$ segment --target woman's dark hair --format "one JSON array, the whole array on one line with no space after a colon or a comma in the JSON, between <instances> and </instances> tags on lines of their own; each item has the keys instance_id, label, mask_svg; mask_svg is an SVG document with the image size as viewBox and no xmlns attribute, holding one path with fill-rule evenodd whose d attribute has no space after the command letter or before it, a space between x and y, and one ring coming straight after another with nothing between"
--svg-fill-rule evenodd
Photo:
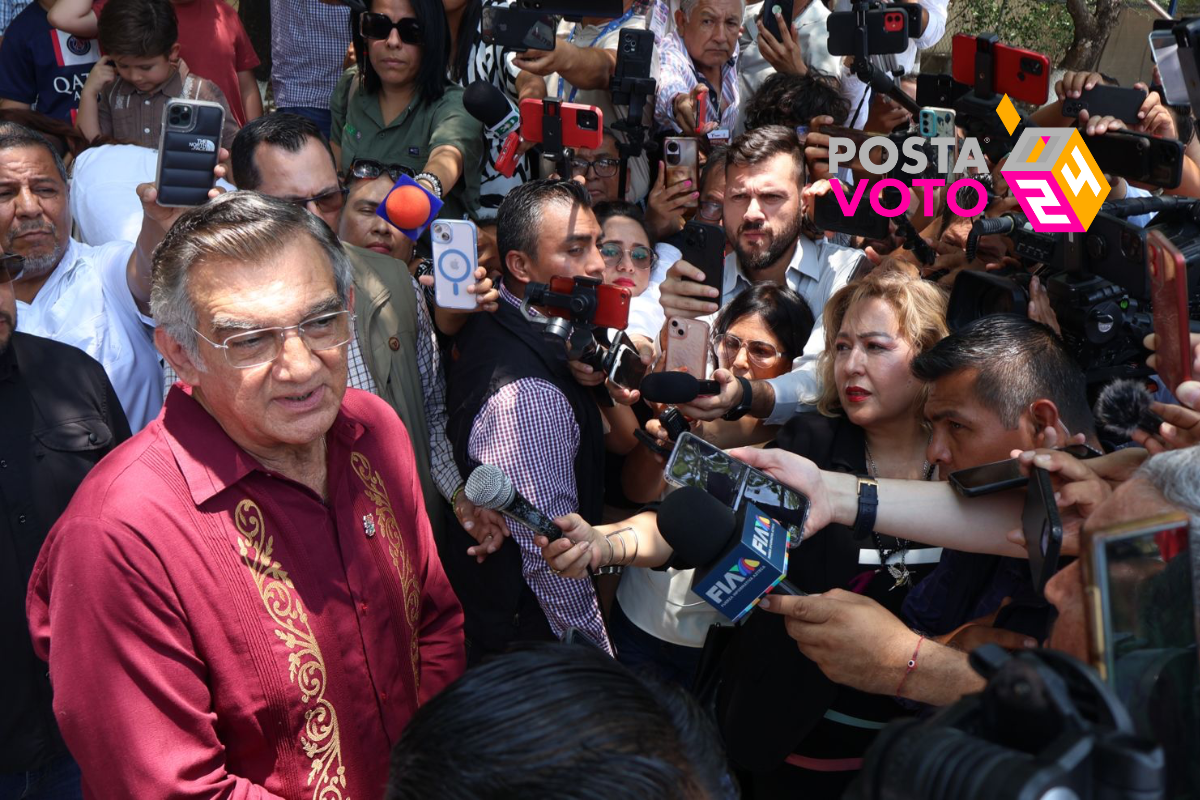
<instances>
[{"instance_id":1,"label":"woman's dark hair","mask_svg":"<svg viewBox=\"0 0 1200 800\"><path fill-rule=\"evenodd\" d=\"M387 800L415 800L429 797L432 786L441 800L506 800L510 798L554 798L558 800L611 800L620 796L647 800L702 800L738 796L725 768L725 758L712 722L681 688L654 683L635 674L600 650L580 644L541 644L504 655L472 668L417 711L392 751Z\"/></svg>"},{"instance_id":2,"label":"woman's dark hair","mask_svg":"<svg viewBox=\"0 0 1200 800\"><path fill-rule=\"evenodd\" d=\"M457 49L453 57L453 61L450 65L450 80L464 86L469 81L470 73L470 65L477 43L482 47L479 29L482 16L482 0L468 0L462 14L456 39L457 43Z\"/></svg>"},{"instance_id":3,"label":"woman's dark hair","mask_svg":"<svg viewBox=\"0 0 1200 800\"><path fill-rule=\"evenodd\" d=\"M600 202L594 206L593 210L598 222L602 228L609 219L616 217L628 218L638 223L642 228L651 247L656 245L655 238L646 225L643 211L635 204L621 200Z\"/></svg>"},{"instance_id":4,"label":"woman's dark hair","mask_svg":"<svg viewBox=\"0 0 1200 800\"><path fill-rule=\"evenodd\" d=\"M421 61L415 80L417 91L416 97L419 102L432 103L440 100L449 82L447 78L450 46L449 29L442 0L410 0L415 16L424 26L423 42L421 46ZM363 91L368 94L376 94L382 87L381 79L370 62L370 41L364 40L362 47L356 47L356 55ZM374 3L369 1L368 10L372 10Z\"/></svg>"},{"instance_id":5,"label":"woman's dark hair","mask_svg":"<svg viewBox=\"0 0 1200 800\"><path fill-rule=\"evenodd\" d=\"M803 298L788 287L771 283L756 283L735 296L719 313L713 325L712 334L724 334L737 322L749 316L760 316L779 342L785 358L789 362L802 352L815 324L813 313Z\"/></svg>"},{"instance_id":6,"label":"woman's dark hair","mask_svg":"<svg viewBox=\"0 0 1200 800\"><path fill-rule=\"evenodd\" d=\"M776 73L767 78L747 101L745 110L747 130L768 125L781 124L791 128L808 125L813 118L820 115L830 115L836 120L842 120L849 116L850 110L849 102L841 93L836 81L822 73L812 70L807 75L801 76Z\"/></svg>"}]
</instances>

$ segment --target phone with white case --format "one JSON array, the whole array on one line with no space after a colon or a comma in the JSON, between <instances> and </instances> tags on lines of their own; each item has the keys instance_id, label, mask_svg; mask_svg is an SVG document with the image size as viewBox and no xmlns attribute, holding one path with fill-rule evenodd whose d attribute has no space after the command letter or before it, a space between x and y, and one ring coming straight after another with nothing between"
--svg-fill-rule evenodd
<instances>
[{"instance_id":1,"label":"phone with white case","mask_svg":"<svg viewBox=\"0 0 1200 800\"><path fill-rule=\"evenodd\" d=\"M443 308L465 310L473 310L476 306L476 296L467 292L467 288L475 283L474 272L478 265L477 234L475 223L468 220L436 220L431 227L432 253L436 305Z\"/></svg>"}]
</instances>

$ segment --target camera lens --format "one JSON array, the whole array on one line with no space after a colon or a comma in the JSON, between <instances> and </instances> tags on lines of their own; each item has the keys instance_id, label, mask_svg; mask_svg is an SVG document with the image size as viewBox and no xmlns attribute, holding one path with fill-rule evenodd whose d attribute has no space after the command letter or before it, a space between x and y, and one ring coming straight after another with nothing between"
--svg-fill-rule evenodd
<instances>
[{"instance_id":1,"label":"camera lens","mask_svg":"<svg viewBox=\"0 0 1200 800\"><path fill-rule=\"evenodd\" d=\"M582 130L589 130L593 131L598 130L599 126L596 112L582 110L577 113L577 125Z\"/></svg>"}]
</instances>

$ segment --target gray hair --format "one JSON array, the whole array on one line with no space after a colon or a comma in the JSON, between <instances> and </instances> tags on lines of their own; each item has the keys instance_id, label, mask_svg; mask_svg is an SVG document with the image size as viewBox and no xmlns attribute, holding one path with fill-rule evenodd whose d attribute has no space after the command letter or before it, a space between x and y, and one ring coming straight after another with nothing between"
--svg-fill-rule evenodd
<instances>
[{"instance_id":1,"label":"gray hair","mask_svg":"<svg viewBox=\"0 0 1200 800\"><path fill-rule=\"evenodd\" d=\"M13 149L32 147L44 148L51 156L60 177L69 190L69 180L66 167L61 157L57 151L46 138L36 131L18 123L9 121L0 122L0 153Z\"/></svg>"},{"instance_id":2,"label":"gray hair","mask_svg":"<svg viewBox=\"0 0 1200 800\"><path fill-rule=\"evenodd\" d=\"M691 14L694 10L701 0L680 0L679 7L686 19L690 20ZM739 6L741 10L739 16L744 17L746 4L745 0L739 0ZM766 0L767 3L771 3L773 0ZM763 8L766 8L765 3Z\"/></svg>"},{"instance_id":3,"label":"gray hair","mask_svg":"<svg viewBox=\"0 0 1200 800\"><path fill-rule=\"evenodd\" d=\"M322 248L329 260L339 298L346 303L353 280L353 267L339 240L323 221L303 208L256 192L238 191L224 194L209 203L185 212L172 227L153 253L153 273L150 304L157 325L180 344L196 366L202 369L195 330L198 326L197 312L189 291L189 273L193 266L212 260L259 263L275 257L301 235L306 235Z\"/></svg>"},{"instance_id":4,"label":"gray hair","mask_svg":"<svg viewBox=\"0 0 1200 800\"><path fill-rule=\"evenodd\" d=\"M1143 479L1155 486L1170 503L1189 515L1191 530L1200 532L1200 447L1193 446L1181 449L1168 451L1153 456L1146 460L1132 476Z\"/></svg>"}]
</instances>

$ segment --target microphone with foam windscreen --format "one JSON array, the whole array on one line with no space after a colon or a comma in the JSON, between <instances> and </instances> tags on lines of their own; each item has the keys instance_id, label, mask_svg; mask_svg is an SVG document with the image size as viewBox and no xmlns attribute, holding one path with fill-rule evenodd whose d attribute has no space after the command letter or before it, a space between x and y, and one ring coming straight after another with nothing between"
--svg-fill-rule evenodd
<instances>
[{"instance_id":1,"label":"microphone with foam windscreen","mask_svg":"<svg viewBox=\"0 0 1200 800\"><path fill-rule=\"evenodd\" d=\"M504 142L496 162L497 170L507 177L511 177L515 171L517 160L517 152L520 142L519 128L520 122L519 112L502 91L490 83L480 78L468 84L463 93L463 105L466 111L482 123L488 136Z\"/></svg>"},{"instance_id":2,"label":"microphone with foam windscreen","mask_svg":"<svg viewBox=\"0 0 1200 800\"><path fill-rule=\"evenodd\" d=\"M553 541L561 537L562 533L550 517L536 508L518 493L509 478L498 466L484 464L475 468L466 481L464 494L476 506L497 511L510 519L523 525Z\"/></svg>"},{"instance_id":3,"label":"microphone with foam windscreen","mask_svg":"<svg viewBox=\"0 0 1200 800\"><path fill-rule=\"evenodd\" d=\"M1142 382L1134 379L1121 379L1113 382L1104 387L1099 396L1094 410L1096 421L1113 433L1129 438L1134 431L1139 429L1156 436L1164 419L1149 409L1153 399Z\"/></svg>"},{"instance_id":4,"label":"microphone with foam windscreen","mask_svg":"<svg viewBox=\"0 0 1200 800\"><path fill-rule=\"evenodd\" d=\"M644 377L639 387L642 397L649 402L668 404L678 404L687 403L701 396L720 394L720 384L713 380L701 380L688 373L676 371L669 371L649 374Z\"/></svg>"},{"instance_id":5,"label":"microphone with foam windscreen","mask_svg":"<svg viewBox=\"0 0 1200 800\"><path fill-rule=\"evenodd\" d=\"M773 589L782 594L805 595L784 579L788 568L788 532L780 523L767 515L754 502L744 502L737 512L698 487L681 487L667 496L658 508L657 523L662 537L675 550L676 564L695 569L691 590L733 622L740 619L765 595Z\"/></svg>"}]
</instances>

